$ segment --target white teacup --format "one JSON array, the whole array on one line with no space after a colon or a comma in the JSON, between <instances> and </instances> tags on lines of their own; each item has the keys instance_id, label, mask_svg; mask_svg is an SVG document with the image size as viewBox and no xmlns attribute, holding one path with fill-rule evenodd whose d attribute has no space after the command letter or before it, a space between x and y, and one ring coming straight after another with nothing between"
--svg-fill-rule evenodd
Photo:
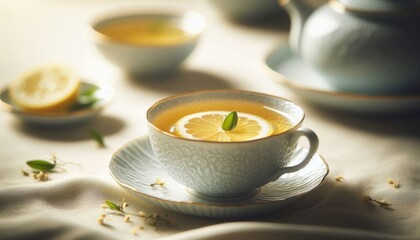
<instances>
[{"instance_id":1,"label":"white teacup","mask_svg":"<svg viewBox=\"0 0 420 240\"><path fill-rule=\"evenodd\" d=\"M275 181L283 174L297 171L307 165L318 148L318 137L312 130L301 127L304 119L304 111L291 101L278 97L259 93L236 90L222 90L220 91L207 91L176 96L164 99L154 104L147 112L148 130L151 143L155 155L159 159L164 170L174 179L187 187L194 193L199 196L219 198L239 198L252 195L260 187L271 181ZM284 132L253 140L238 142L221 142L185 139L159 128L155 123L156 118L165 114L172 108L193 102L216 100L244 100L261 104L266 107L282 113L288 117L292 126ZM309 144L307 154L299 164L292 166L287 166L295 154L298 141L301 136L307 137Z\"/></svg>"}]
</instances>

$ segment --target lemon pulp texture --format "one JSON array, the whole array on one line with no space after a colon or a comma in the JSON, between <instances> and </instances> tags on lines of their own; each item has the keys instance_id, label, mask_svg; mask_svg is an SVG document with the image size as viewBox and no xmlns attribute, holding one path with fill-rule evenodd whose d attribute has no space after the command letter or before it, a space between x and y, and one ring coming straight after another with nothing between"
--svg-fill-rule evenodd
<instances>
[{"instance_id":1,"label":"lemon pulp texture","mask_svg":"<svg viewBox=\"0 0 420 240\"><path fill-rule=\"evenodd\" d=\"M209 111L205 112L201 112L185 116L178 121L176 125L176 130L179 135L184 138L222 142L239 141L243 141L256 139L268 136L273 132L272 126L265 120L260 117L254 115L241 112L238 112L238 122L235 128L227 131L222 129L222 125L224 118L231 112L223 111Z\"/></svg>"},{"instance_id":2,"label":"lemon pulp texture","mask_svg":"<svg viewBox=\"0 0 420 240\"><path fill-rule=\"evenodd\" d=\"M80 86L80 82L78 76L70 69L66 67L58 65L49 65L31 71L12 82L10 88L10 96L14 104L27 111L36 112L43 112L62 111L69 107L76 100Z\"/></svg>"},{"instance_id":3,"label":"lemon pulp texture","mask_svg":"<svg viewBox=\"0 0 420 240\"><path fill-rule=\"evenodd\" d=\"M221 141L225 140L234 141L244 141L270 135L282 133L293 127L293 124L287 115L277 110L252 101L235 99L215 99L211 100L202 100L194 102L185 103L172 107L161 112L151 120L154 126L167 133L173 135L183 138L212 141ZM238 125L232 130L223 132L221 125L225 116L235 110L238 114ZM242 133L245 136L241 137Z\"/></svg>"}]
</instances>

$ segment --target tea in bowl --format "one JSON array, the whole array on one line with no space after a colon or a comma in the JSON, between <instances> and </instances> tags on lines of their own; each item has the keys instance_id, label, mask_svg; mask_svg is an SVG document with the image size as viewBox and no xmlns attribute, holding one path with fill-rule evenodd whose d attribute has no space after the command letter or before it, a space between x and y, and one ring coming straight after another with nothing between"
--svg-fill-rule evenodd
<instances>
[{"instance_id":1,"label":"tea in bowl","mask_svg":"<svg viewBox=\"0 0 420 240\"><path fill-rule=\"evenodd\" d=\"M301 127L304 119L304 111L298 106L292 102L282 98L255 92L236 90L221 90L192 93L167 98L157 102L147 111L148 131L151 145L164 170L175 180L189 188L189 192L198 197L216 199L242 199L256 194L258 188L272 181L276 181L282 174L297 171L305 166L316 152L318 145L318 137L312 130ZM299 137L306 137L309 142L309 149L307 154L301 162L294 166L288 166L296 151Z\"/></svg>"},{"instance_id":2,"label":"tea in bowl","mask_svg":"<svg viewBox=\"0 0 420 240\"><path fill-rule=\"evenodd\" d=\"M98 15L91 21L88 33L88 36L95 44L100 53L111 62L128 72L139 75L146 75L150 76L163 74L171 72L178 68L181 63L189 56L195 47L201 34L205 28L206 22L203 16L196 12L178 7L173 6L169 7L161 6L157 7L149 6L131 6L133 7L117 8L105 11Z\"/></svg>"}]
</instances>

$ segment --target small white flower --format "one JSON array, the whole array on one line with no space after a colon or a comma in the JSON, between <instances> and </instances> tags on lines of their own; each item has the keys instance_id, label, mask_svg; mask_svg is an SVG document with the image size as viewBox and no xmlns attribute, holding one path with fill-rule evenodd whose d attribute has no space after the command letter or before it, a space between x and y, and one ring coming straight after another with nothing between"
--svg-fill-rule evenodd
<instances>
[{"instance_id":1,"label":"small white flower","mask_svg":"<svg viewBox=\"0 0 420 240\"><path fill-rule=\"evenodd\" d=\"M342 182L346 179L342 176L336 176L335 179L337 182Z\"/></svg>"},{"instance_id":2,"label":"small white flower","mask_svg":"<svg viewBox=\"0 0 420 240\"><path fill-rule=\"evenodd\" d=\"M103 225L106 223L104 222L106 215L105 214L101 214L99 218L98 217L98 222L99 224Z\"/></svg>"}]
</instances>

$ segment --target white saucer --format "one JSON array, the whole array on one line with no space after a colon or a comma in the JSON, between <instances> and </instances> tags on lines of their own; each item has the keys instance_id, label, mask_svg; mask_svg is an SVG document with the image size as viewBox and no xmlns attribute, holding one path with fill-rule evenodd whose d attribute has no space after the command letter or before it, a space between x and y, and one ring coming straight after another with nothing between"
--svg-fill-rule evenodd
<instances>
[{"instance_id":1,"label":"white saucer","mask_svg":"<svg viewBox=\"0 0 420 240\"><path fill-rule=\"evenodd\" d=\"M269 53L264 62L264 68L269 78L277 82L291 90L299 96L313 103L330 108L362 113L377 114L387 113L410 112L414 112L420 108L420 91L405 95L366 95L354 93L341 92L336 90L326 82L322 76L292 53L288 47L278 47Z\"/></svg>"},{"instance_id":2,"label":"white saucer","mask_svg":"<svg viewBox=\"0 0 420 240\"><path fill-rule=\"evenodd\" d=\"M113 98L114 94L112 89L108 86L103 86L95 85L90 83L82 82L81 87L81 92L87 89L96 88L95 97L99 100L94 104L87 108L83 109L64 112L31 113L23 111L13 104L9 96L9 89L7 88L2 89L0 93L0 108L7 112L9 112L21 119L25 122L33 124L52 125L62 125L78 123L86 121L94 117L100 113L110 102Z\"/></svg>"},{"instance_id":3,"label":"white saucer","mask_svg":"<svg viewBox=\"0 0 420 240\"><path fill-rule=\"evenodd\" d=\"M313 190L322 183L329 171L328 165L317 153L306 167L297 172L283 175L279 180L270 183L260 188L260 191L253 197L243 200L226 202L212 201L205 199L197 198L187 192L186 187L178 183L170 177L162 170L159 162L154 155L148 137L143 137L130 142L114 153L108 167L111 174L115 181L132 194L143 200L167 209L191 215L210 217L227 217L234 218L262 214L275 210L292 202L297 198ZM151 186L150 184L155 182L158 177L165 182L165 186ZM293 161L300 161L300 159L296 159Z\"/></svg>"}]
</instances>

